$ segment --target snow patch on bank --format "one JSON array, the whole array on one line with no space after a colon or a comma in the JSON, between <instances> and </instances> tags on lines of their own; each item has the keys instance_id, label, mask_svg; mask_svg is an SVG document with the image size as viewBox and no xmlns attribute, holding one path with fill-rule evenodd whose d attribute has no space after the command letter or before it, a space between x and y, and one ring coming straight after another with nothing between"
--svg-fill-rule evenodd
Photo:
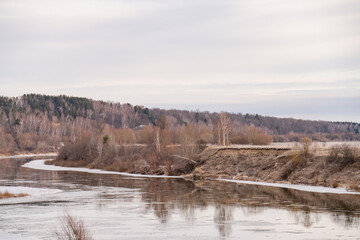
<instances>
[{"instance_id":1,"label":"snow patch on bank","mask_svg":"<svg viewBox=\"0 0 360 240\"><path fill-rule=\"evenodd\" d=\"M267 186L274 187L285 188L303 191L310 192L323 193L344 194L360 194L360 192L355 192L349 191L343 188L334 188L318 186L302 185L291 184L275 183L261 182L249 181L241 180L221 179L216 179L220 181L239 183L253 185Z\"/></svg>"},{"instance_id":2,"label":"snow patch on bank","mask_svg":"<svg viewBox=\"0 0 360 240\"><path fill-rule=\"evenodd\" d=\"M76 167L64 167L52 165L47 165L46 166L45 161L51 160L53 159L47 159L43 160L34 160L27 163L21 166L23 167L40 170L61 171L72 171L89 173L102 174L111 174L134 177L149 178L184 178L180 176L174 176L154 175L148 175L136 174L121 172L112 171L108 171L97 169L82 168Z\"/></svg>"}]
</instances>

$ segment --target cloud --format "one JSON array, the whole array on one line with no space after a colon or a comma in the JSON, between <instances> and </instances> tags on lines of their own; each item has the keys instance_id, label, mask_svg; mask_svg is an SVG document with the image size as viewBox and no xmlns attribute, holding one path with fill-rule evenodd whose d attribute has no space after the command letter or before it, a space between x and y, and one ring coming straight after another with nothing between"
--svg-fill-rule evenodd
<instances>
[{"instance_id":1,"label":"cloud","mask_svg":"<svg viewBox=\"0 0 360 240\"><path fill-rule=\"evenodd\" d=\"M63 1L43 0L2 0L0 4L0 72L0 95L19 95L29 92L36 92L58 94L62 93L139 104L160 104L166 102L175 105L188 104L227 104L267 102L292 99L300 114L304 111L301 105L302 99L340 99L344 98L359 99L360 59L360 3L355 0L320 0L316 1L262 0L199 0L195 1L169 0L121 0L117 1L107 0L67 0ZM358 112L353 111L354 119L359 119Z\"/></svg>"}]
</instances>

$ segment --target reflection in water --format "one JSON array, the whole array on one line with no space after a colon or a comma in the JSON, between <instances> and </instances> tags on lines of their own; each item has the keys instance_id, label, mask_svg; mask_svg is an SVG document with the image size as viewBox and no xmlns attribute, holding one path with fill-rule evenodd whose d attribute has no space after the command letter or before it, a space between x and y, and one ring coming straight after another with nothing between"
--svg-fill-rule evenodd
<instances>
[{"instance_id":1,"label":"reflection in water","mask_svg":"<svg viewBox=\"0 0 360 240\"><path fill-rule=\"evenodd\" d=\"M346 227L359 227L360 225L360 214L359 209L356 214L356 217L354 217L354 213L350 211L345 212L345 213L341 211L342 212L336 212L332 214L332 217L333 221L340 225L344 225Z\"/></svg>"},{"instance_id":2,"label":"reflection in water","mask_svg":"<svg viewBox=\"0 0 360 240\"><path fill-rule=\"evenodd\" d=\"M265 209L269 207L284 208L297 215L293 214L298 223L302 224L307 227L311 227L312 223L317 221L318 217L315 213L326 211L331 211L334 216L341 215L346 216L346 221L340 222L346 227L350 222L358 225L360 214L360 195L354 195L326 194L298 191L293 189L277 188L262 186L258 186L238 184L226 184L224 185L216 181L208 182L214 191L215 197L218 202L225 204L235 203L248 207L242 210L248 215L255 214L260 214Z\"/></svg>"},{"instance_id":3,"label":"reflection in water","mask_svg":"<svg viewBox=\"0 0 360 240\"><path fill-rule=\"evenodd\" d=\"M226 207L225 210L217 207L216 214L227 212L226 209L232 209L234 206L239 207L246 217L256 214L260 214L266 209L270 207L277 208L284 208L290 211L297 223L307 227L311 227L313 223L318 221L319 217L319 212L328 211L333 212L334 222L345 226L354 225L359 225L360 209L360 195L354 195L324 194L308 192L303 192L291 189L278 188L230 183L225 183L214 181L201 181L197 182L187 181L180 179L141 179L125 178L114 175L99 176L82 173L75 177L73 173L65 173L59 172L60 177L63 181L67 181L73 183L95 186L113 186L134 189L141 189L141 200L146 203L146 211L152 210L162 223L166 223L174 210L179 210L186 220L192 222L195 218L195 209L205 209L208 205ZM222 218L215 218L220 221L215 223L220 223ZM231 213L226 215L231 217Z\"/></svg>"},{"instance_id":4,"label":"reflection in water","mask_svg":"<svg viewBox=\"0 0 360 240\"><path fill-rule=\"evenodd\" d=\"M232 211L234 211L234 209L232 206L224 205L217 205L215 209L214 221L217 225L221 237L229 237L232 231L232 227L231 225L234 218L233 217Z\"/></svg>"},{"instance_id":5,"label":"reflection in water","mask_svg":"<svg viewBox=\"0 0 360 240\"><path fill-rule=\"evenodd\" d=\"M315 223L319 222L320 220L320 214L317 212L311 212L309 208L306 207L301 210L291 209L290 210L290 211L298 224L299 223L306 227L310 227Z\"/></svg>"},{"instance_id":6,"label":"reflection in water","mask_svg":"<svg viewBox=\"0 0 360 240\"><path fill-rule=\"evenodd\" d=\"M150 181L151 183L146 185L144 189L145 190L142 195L142 200L148 203L146 210L154 209L155 214L162 223L166 223L172 212L174 208L174 205L169 203L175 200L175 194L171 193L174 191L173 183L170 181L155 181L157 182Z\"/></svg>"},{"instance_id":7,"label":"reflection in water","mask_svg":"<svg viewBox=\"0 0 360 240\"><path fill-rule=\"evenodd\" d=\"M40 171L19 167L29 160L5 160L0 160L0 179L6 179L5 184L53 188L61 188L67 191L72 189L81 190L97 189L97 209L100 211L107 208L111 201L118 202L125 202L138 201L137 196L143 204L145 213L153 213L161 224L168 223L173 215L180 214L189 224L196 224L196 212L201 211L206 211L209 207L214 208L213 220L221 238L227 238L232 235L235 221L239 221L244 219L234 219L234 212L239 209L247 219L261 214L268 209L286 209L297 223L309 229L320 221L323 213L330 213L334 223L349 228L358 228L360 213L360 195L325 194L305 192L289 189L221 182L215 181L186 181L182 179L150 179L125 177L117 175L101 175L84 173L68 172ZM101 191L107 187L114 187L127 189L138 194L121 194L117 191Z\"/></svg>"}]
</instances>

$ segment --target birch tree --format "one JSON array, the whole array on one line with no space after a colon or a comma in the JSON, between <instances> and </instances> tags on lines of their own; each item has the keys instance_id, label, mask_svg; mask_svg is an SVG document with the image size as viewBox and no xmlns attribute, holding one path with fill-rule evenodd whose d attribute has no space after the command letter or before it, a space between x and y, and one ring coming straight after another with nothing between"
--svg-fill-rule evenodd
<instances>
[{"instance_id":1,"label":"birch tree","mask_svg":"<svg viewBox=\"0 0 360 240\"><path fill-rule=\"evenodd\" d=\"M222 112L219 116L216 127L217 132L217 136L218 142L219 144L224 146L228 144L229 140L229 135L231 131L231 119L228 113Z\"/></svg>"}]
</instances>

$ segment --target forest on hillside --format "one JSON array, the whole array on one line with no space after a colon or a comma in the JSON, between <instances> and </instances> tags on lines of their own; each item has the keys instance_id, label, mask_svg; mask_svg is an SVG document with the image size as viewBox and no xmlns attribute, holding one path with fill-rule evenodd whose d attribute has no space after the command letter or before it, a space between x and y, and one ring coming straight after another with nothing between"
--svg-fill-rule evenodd
<instances>
[{"instance_id":1,"label":"forest on hillside","mask_svg":"<svg viewBox=\"0 0 360 240\"><path fill-rule=\"evenodd\" d=\"M360 140L359 130L360 124L351 122L338 122L299 120L288 118L277 118L255 114L227 113L214 113L197 111L175 110L167 110L156 108L150 109L143 106L134 106L128 103L120 103L97 101L85 98L65 96L66 95L53 96L34 94L26 94L19 97L0 97L0 153L13 153L17 151L47 151L58 148L68 142L75 142L80 139L82 135L91 133L94 140L98 144L105 141L112 141L118 145L125 144L146 144L150 138L158 138L159 145L179 144L183 141L226 144L232 143L241 144L264 144L274 141L297 141L306 136L310 137L313 141L332 141L336 140L347 141Z\"/></svg>"}]
</instances>

